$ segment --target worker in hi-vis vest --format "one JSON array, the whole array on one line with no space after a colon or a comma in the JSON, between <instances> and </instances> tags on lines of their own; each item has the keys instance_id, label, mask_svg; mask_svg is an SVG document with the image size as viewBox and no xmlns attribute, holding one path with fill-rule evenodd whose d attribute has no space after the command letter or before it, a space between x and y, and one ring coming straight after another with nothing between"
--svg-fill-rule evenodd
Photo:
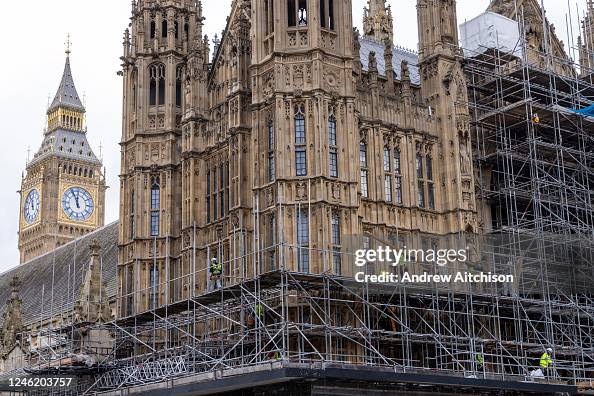
<instances>
[{"instance_id":1,"label":"worker in hi-vis vest","mask_svg":"<svg viewBox=\"0 0 594 396\"><path fill-rule=\"evenodd\" d=\"M543 374L547 375L553 365L553 361L551 356L553 352L552 348L547 348L545 352L541 355L540 360L540 366L543 372Z\"/></svg>"},{"instance_id":2,"label":"worker in hi-vis vest","mask_svg":"<svg viewBox=\"0 0 594 396\"><path fill-rule=\"evenodd\" d=\"M477 368L479 370L483 370L484 366L484 358L482 354L481 353L477 353L475 357Z\"/></svg>"},{"instance_id":3,"label":"worker in hi-vis vest","mask_svg":"<svg viewBox=\"0 0 594 396\"><path fill-rule=\"evenodd\" d=\"M218 289L222 287L222 283L221 279L222 273L222 266L218 261L216 258L212 258L211 261L210 268L210 272L211 276L210 278L213 285L213 289Z\"/></svg>"}]
</instances>

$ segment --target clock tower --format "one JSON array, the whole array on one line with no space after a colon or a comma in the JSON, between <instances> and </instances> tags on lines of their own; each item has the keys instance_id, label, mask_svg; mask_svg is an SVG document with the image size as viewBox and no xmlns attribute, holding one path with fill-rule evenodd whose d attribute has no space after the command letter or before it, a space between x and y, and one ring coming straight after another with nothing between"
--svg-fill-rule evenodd
<instances>
[{"instance_id":1,"label":"clock tower","mask_svg":"<svg viewBox=\"0 0 594 396\"><path fill-rule=\"evenodd\" d=\"M85 116L86 111L75 88L70 65L70 50L67 48L65 66L61 82L55 97L47 111L47 124L42 144L32 159L28 162L19 193L20 197L19 240L20 262L24 263L94 230L102 226L104 222L105 179L102 171L102 163L96 156L88 143Z\"/></svg>"}]
</instances>

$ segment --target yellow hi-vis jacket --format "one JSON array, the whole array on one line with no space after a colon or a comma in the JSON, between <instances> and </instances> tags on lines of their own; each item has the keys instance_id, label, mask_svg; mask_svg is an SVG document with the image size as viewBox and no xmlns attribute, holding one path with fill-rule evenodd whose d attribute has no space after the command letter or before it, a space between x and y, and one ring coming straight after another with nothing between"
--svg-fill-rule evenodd
<instances>
[{"instance_id":1,"label":"yellow hi-vis jacket","mask_svg":"<svg viewBox=\"0 0 594 396\"><path fill-rule=\"evenodd\" d=\"M543 353L540 359L540 367L545 368L547 368L554 363L550 355L546 352L544 353Z\"/></svg>"},{"instance_id":2,"label":"yellow hi-vis jacket","mask_svg":"<svg viewBox=\"0 0 594 396\"><path fill-rule=\"evenodd\" d=\"M212 275L217 276L222 274L222 265L216 262L212 262L210 267L210 271Z\"/></svg>"}]
</instances>

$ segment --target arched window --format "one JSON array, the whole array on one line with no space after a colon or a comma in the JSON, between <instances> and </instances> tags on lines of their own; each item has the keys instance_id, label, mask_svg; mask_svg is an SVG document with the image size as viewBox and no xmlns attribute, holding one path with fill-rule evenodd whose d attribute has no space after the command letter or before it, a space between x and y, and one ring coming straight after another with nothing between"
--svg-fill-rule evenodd
<instances>
[{"instance_id":1,"label":"arched window","mask_svg":"<svg viewBox=\"0 0 594 396\"><path fill-rule=\"evenodd\" d=\"M190 24L186 23L184 25L184 30L185 40L189 40L189 25Z\"/></svg>"},{"instance_id":2,"label":"arched window","mask_svg":"<svg viewBox=\"0 0 594 396\"><path fill-rule=\"evenodd\" d=\"M335 274L340 275L342 271L341 270L342 265L341 264L342 259L341 252L341 228L340 215L338 211L332 211L331 218L331 231L332 253L332 258L333 270Z\"/></svg>"},{"instance_id":3,"label":"arched window","mask_svg":"<svg viewBox=\"0 0 594 396\"><path fill-rule=\"evenodd\" d=\"M274 181L275 177L276 177L274 148L275 144L275 131L274 124L272 119L270 119L267 124L267 138L268 142L267 146L268 152L268 181L270 182Z\"/></svg>"},{"instance_id":4,"label":"arched window","mask_svg":"<svg viewBox=\"0 0 594 396\"><path fill-rule=\"evenodd\" d=\"M136 111L137 89L137 73L135 69L131 74L131 83L132 81L131 90L131 99L132 111L134 112Z\"/></svg>"},{"instance_id":5,"label":"arched window","mask_svg":"<svg viewBox=\"0 0 594 396\"><path fill-rule=\"evenodd\" d=\"M428 205L429 209L434 210L435 208L435 195L434 186L433 171L432 158L429 154L426 157L426 177L427 183L428 201Z\"/></svg>"},{"instance_id":6,"label":"arched window","mask_svg":"<svg viewBox=\"0 0 594 396\"><path fill-rule=\"evenodd\" d=\"M423 156L419 153L416 157L416 163L417 185L417 203L419 207L424 208L426 205L425 186L423 166Z\"/></svg>"},{"instance_id":7,"label":"arched window","mask_svg":"<svg viewBox=\"0 0 594 396\"><path fill-rule=\"evenodd\" d=\"M151 296L151 308L156 308L158 304L159 282L159 272L158 263L154 262L151 269L150 274Z\"/></svg>"},{"instance_id":8,"label":"arched window","mask_svg":"<svg viewBox=\"0 0 594 396\"><path fill-rule=\"evenodd\" d=\"M130 239L133 239L135 235L135 191L136 190L132 189L130 197L130 231L129 229L130 235Z\"/></svg>"},{"instance_id":9,"label":"arched window","mask_svg":"<svg viewBox=\"0 0 594 396\"><path fill-rule=\"evenodd\" d=\"M309 211L305 209L301 209L297 211L297 235L298 272L309 273L310 268L309 264Z\"/></svg>"},{"instance_id":10,"label":"arched window","mask_svg":"<svg viewBox=\"0 0 594 396\"><path fill-rule=\"evenodd\" d=\"M402 184L401 163L401 153L399 148L394 148L394 163L395 185L395 190L394 188L395 196L395 202L398 204L402 204L403 202Z\"/></svg>"},{"instance_id":11,"label":"arched window","mask_svg":"<svg viewBox=\"0 0 594 396\"><path fill-rule=\"evenodd\" d=\"M156 24L154 20L150 22L150 38L153 39L156 37Z\"/></svg>"},{"instance_id":12,"label":"arched window","mask_svg":"<svg viewBox=\"0 0 594 396\"><path fill-rule=\"evenodd\" d=\"M150 214L151 236L158 236L160 232L160 181L159 177L153 177L151 183L151 210Z\"/></svg>"},{"instance_id":13,"label":"arched window","mask_svg":"<svg viewBox=\"0 0 594 396\"><path fill-rule=\"evenodd\" d=\"M266 26L265 33L267 35L272 34L274 31L274 1L276 0L266 0L265 3L265 22Z\"/></svg>"},{"instance_id":14,"label":"arched window","mask_svg":"<svg viewBox=\"0 0 594 396\"><path fill-rule=\"evenodd\" d=\"M288 0L288 5L287 9L288 13L288 25L292 27L295 26L307 26L307 0Z\"/></svg>"},{"instance_id":15,"label":"arched window","mask_svg":"<svg viewBox=\"0 0 594 396\"><path fill-rule=\"evenodd\" d=\"M295 158L296 176L307 176L307 157L305 116L304 115L305 109L304 105L297 105L295 109Z\"/></svg>"},{"instance_id":16,"label":"arched window","mask_svg":"<svg viewBox=\"0 0 594 396\"><path fill-rule=\"evenodd\" d=\"M385 198L386 202L392 202L392 184L391 151L389 147L385 145L384 150L384 157L383 159L384 163L383 168L384 166L384 188Z\"/></svg>"},{"instance_id":17,"label":"arched window","mask_svg":"<svg viewBox=\"0 0 594 396\"><path fill-rule=\"evenodd\" d=\"M211 171L209 170L207 171L206 180L206 208L207 224L211 223Z\"/></svg>"},{"instance_id":18,"label":"arched window","mask_svg":"<svg viewBox=\"0 0 594 396\"><path fill-rule=\"evenodd\" d=\"M174 24L175 39L177 40L179 37L179 25L177 21L175 21Z\"/></svg>"},{"instance_id":19,"label":"arched window","mask_svg":"<svg viewBox=\"0 0 594 396\"><path fill-rule=\"evenodd\" d=\"M163 20L162 23L161 33L162 38L166 38L168 33L168 25L167 20Z\"/></svg>"},{"instance_id":20,"label":"arched window","mask_svg":"<svg viewBox=\"0 0 594 396\"><path fill-rule=\"evenodd\" d=\"M335 30L334 5L334 0L320 0L320 19L322 28L327 28L331 30Z\"/></svg>"},{"instance_id":21,"label":"arched window","mask_svg":"<svg viewBox=\"0 0 594 396\"><path fill-rule=\"evenodd\" d=\"M362 197L368 198L368 179L367 156L367 146L365 142L360 142L360 169L361 191Z\"/></svg>"},{"instance_id":22,"label":"arched window","mask_svg":"<svg viewBox=\"0 0 594 396\"><path fill-rule=\"evenodd\" d=\"M181 107L182 105L182 75L183 71L182 66L178 66L176 69L176 76L175 93L176 107Z\"/></svg>"},{"instance_id":23,"label":"arched window","mask_svg":"<svg viewBox=\"0 0 594 396\"><path fill-rule=\"evenodd\" d=\"M149 70L149 76L150 80L149 89L149 105L153 106L158 105L165 105L165 66L161 63L150 65Z\"/></svg>"},{"instance_id":24,"label":"arched window","mask_svg":"<svg viewBox=\"0 0 594 396\"><path fill-rule=\"evenodd\" d=\"M337 135L337 123L334 114L331 114L328 120L329 146L329 169L330 177L338 177L338 158Z\"/></svg>"}]
</instances>

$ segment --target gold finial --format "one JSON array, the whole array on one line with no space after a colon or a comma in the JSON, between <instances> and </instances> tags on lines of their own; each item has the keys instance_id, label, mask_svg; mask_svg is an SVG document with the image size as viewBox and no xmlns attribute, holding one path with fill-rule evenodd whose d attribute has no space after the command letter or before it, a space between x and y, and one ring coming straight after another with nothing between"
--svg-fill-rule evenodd
<instances>
[{"instance_id":1,"label":"gold finial","mask_svg":"<svg viewBox=\"0 0 594 396\"><path fill-rule=\"evenodd\" d=\"M65 43L66 48L65 52L67 56L69 56L71 52L71 43L72 45L70 38L70 34L68 34L67 37L67 41Z\"/></svg>"}]
</instances>

